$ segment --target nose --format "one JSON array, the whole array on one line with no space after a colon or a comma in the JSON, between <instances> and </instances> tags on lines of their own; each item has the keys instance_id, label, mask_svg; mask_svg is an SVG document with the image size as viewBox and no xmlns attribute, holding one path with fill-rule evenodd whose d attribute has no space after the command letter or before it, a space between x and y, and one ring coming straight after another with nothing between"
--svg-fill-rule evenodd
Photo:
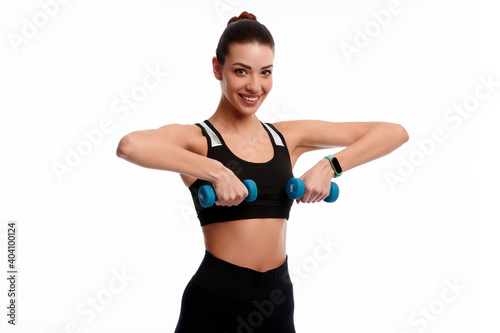
<instances>
[{"instance_id":1,"label":"nose","mask_svg":"<svg viewBox=\"0 0 500 333\"><path fill-rule=\"evenodd\" d=\"M256 93L260 92L260 82L258 76L254 75L250 75L248 81L246 85L246 88L249 93Z\"/></svg>"}]
</instances>

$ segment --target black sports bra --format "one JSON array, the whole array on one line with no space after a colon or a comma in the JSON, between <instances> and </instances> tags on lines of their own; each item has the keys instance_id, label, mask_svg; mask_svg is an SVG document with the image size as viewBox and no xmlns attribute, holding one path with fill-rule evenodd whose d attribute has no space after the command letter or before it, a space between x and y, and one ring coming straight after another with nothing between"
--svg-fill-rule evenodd
<instances>
[{"instance_id":1,"label":"black sports bra","mask_svg":"<svg viewBox=\"0 0 500 333\"><path fill-rule=\"evenodd\" d=\"M286 195L286 183L293 175L290 156L283 136L271 123L261 123L268 134L273 145L274 153L273 158L267 162L257 163L246 161L234 155L226 145L221 135L209 121L205 120L201 123L196 123L201 129L207 140L208 148L207 157L218 160L234 172L240 180L251 179L256 182L258 195L256 201L248 202L244 201L237 206L230 207L214 205L204 209L198 201L198 190L202 185L213 185L205 180L197 179L189 188L201 226L213 223L252 218L283 218L288 219L293 200Z\"/></svg>"}]
</instances>

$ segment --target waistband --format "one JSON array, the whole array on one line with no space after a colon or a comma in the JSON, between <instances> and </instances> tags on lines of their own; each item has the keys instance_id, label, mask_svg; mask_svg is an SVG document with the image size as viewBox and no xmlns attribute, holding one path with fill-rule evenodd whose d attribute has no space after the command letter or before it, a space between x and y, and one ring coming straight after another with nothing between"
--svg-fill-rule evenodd
<instances>
[{"instance_id":1,"label":"waistband","mask_svg":"<svg viewBox=\"0 0 500 333\"><path fill-rule=\"evenodd\" d=\"M197 271L193 276L193 280L203 287L211 291L233 299L244 300L262 300L280 296L288 292L293 286L289 275L288 266L288 254L284 263L277 267L264 272L260 272L249 268L238 266L214 256L205 249L205 255Z\"/></svg>"}]
</instances>

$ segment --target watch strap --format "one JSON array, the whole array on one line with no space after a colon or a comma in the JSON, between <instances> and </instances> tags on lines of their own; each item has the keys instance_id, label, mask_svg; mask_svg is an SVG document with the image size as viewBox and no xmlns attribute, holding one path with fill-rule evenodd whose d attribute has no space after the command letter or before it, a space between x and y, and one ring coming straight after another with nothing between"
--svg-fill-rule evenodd
<instances>
[{"instance_id":1,"label":"watch strap","mask_svg":"<svg viewBox=\"0 0 500 333\"><path fill-rule=\"evenodd\" d=\"M332 161L333 158L336 158L332 155L328 155L323 158L325 158L329 160L331 166L335 173L334 178L336 178L342 175L342 172L338 172L341 170L336 170L334 163Z\"/></svg>"}]
</instances>

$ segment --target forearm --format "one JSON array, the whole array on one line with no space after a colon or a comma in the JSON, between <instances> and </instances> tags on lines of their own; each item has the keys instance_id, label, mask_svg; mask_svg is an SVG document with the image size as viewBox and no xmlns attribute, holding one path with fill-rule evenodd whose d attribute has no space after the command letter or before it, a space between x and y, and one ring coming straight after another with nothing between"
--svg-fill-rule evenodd
<instances>
[{"instance_id":1,"label":"forearm","mask_svg":"<svg viewBox=\"0 0 500 333\"><path fill-rule=\"evenodd\" d=\"M363 123L362 126L371 126L365 129L362 134L356 135L357 131L358 124L352 123L348 125L351 129L338 128L333 137L343 130L345 134L340 134L340 138L334 138L330 141L326 140L321 141L321 137L316 133L312 134L312 141L332 146L338 146L342 141L347 147L333 155L338 159L343 172L388 154L396 149L408 140L408 134L404 128L400 125L391 123L379 123L375 124ZM296 202L305 202L309 203L322 201L329 195L331 180L336 175L328 159L324 158L317 162L314 166L303 174L300 178L304 181L305 187L304 195ZM321 149L321 145L316 145L314 149ZM335 124L333 127L344 126ZM324 127L330 126L327 123ZM311 129L308 133L313 133ZM354 132L355 135L349 135Z\"/></svg>"},{"instance_id":2,"label":"forearm","mask_svg":"<svg viewBox=\"0 0 500 333\"><path fill-rule=\"evenodd\" d=\"M137 165L148 168L170 171L213 182L220 178L224 172L227 172L226 168L218 161L189 151L169 141L155 135L143 132L134 132L129 134L121 139L117 149L117 156Z\"/></svg>"},{"instance_id":3,"label":"forearm","mask_svg":"<svg viewBox=\"0 0 500 333\"><path fill-rule=\"evenodd\" d=\"M389 154L407 141L408 141L408 134L405 129L401 125L390 123L384 123L375 126L368 131L359 139L344 149L334 154L337 158L344 172L355 167Z\"/></svg>"}]
</instances>

